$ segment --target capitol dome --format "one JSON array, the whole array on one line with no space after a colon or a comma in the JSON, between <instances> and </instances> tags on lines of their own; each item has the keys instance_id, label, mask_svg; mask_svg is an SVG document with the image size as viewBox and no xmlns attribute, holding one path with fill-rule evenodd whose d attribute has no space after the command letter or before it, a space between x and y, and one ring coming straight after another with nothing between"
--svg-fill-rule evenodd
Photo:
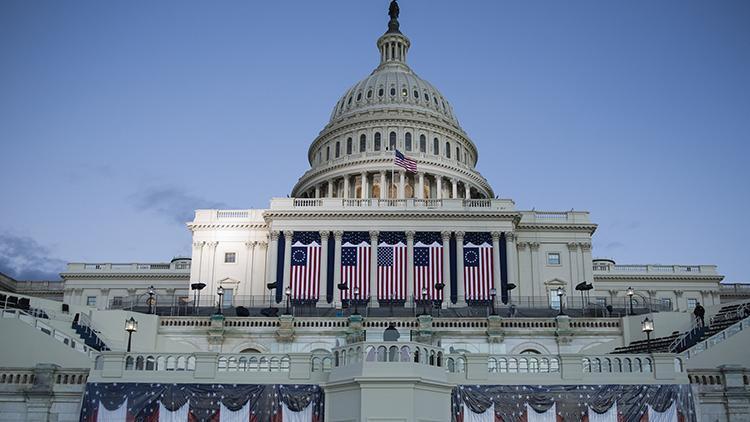
<instances>
[{"instance_id":1,"label":"capitol dome","mask_svg":"<svg viewBox=\"0 0 750 422\"><path fill-rule=\"evenodd\" d=\"M449 102L433 85L419 77L407 64L407 55L411 44L409 39L401 33L398 20L399 9L396 2L392 0L387 32L376 41L381 61L373 72L347 90L334 106L329 122L310 146L307 157L312 168L302 176L292 191L292 196L301 198L390 199L479 199L494 197L492 187L475 169L478 156L477 148L461 127ZM407 171L394 165L395 150L416 162L417 171Z\"/></svg>"}]
</instances>

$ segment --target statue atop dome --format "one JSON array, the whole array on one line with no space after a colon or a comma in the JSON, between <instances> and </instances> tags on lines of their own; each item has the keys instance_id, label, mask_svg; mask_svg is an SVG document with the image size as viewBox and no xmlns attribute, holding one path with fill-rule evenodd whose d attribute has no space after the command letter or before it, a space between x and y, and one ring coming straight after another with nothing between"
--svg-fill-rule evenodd
<instances>
[{"instance_id":1,"label":"statue atop dome","mask_svg":"<svg viewBox=\"0 0 750 422\"><path fill-rule=\"evenodd\" d=\"M388 24L388 29L387 33L396 33L400 34L398 18L400 13L400 9L396 0L392 0L389 6L389 10L388 15L390 16L390 20Z\"/></svg>"}]
</instances>

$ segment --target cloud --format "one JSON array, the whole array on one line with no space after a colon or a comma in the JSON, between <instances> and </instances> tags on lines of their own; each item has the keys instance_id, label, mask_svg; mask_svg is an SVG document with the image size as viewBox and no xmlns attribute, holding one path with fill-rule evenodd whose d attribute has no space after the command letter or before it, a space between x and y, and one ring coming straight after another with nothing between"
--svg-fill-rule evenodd
<instances>
[{"instance_id":1,"label":"cloud","mask_svg":"<svg viewBox=\"0 0 750 422\"><path fill-rule=\"evenodd\" d=\"M7 233L0 233L0 272L19 280L60 280L59 273L65 269L65 261L50 256L50 250L30 237L18 236Z\"/></svg>"},{"instance_id":2,"label":"cloud","mask_svg":"<svg viewBox=\"0 0 750 422\"><path fill-rule=\"evenodd\" d=\"M141 211L150 211L160 214L181 225L192 220L196 209L226 208L226 204L220 202L210 201L193 195L186 192L182 189L174 187L155 187L132 196L135 208Z\"/></svg>"}]
</instances>

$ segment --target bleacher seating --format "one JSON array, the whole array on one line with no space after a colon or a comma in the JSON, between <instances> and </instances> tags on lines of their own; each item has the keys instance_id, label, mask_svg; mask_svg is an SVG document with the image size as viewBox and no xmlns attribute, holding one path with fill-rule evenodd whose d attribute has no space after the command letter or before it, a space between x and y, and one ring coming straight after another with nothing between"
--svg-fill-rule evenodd
<instances>
[{"instance_id":1,"label":"bleacher seating","mask_svg":"<svg viewBox=\"0 0 750 422\"><path fill-rule=\"evenodd\" d=\"M708 338L720 332L739 321L750 316L750 302L723 306L715 316L711 318L706 327L696 327L690 331L685 333L680 333L676 332L669 336L662 337L651 339L650 351L655 352L670 352L679 353L691 347L695 344ZM649 349L648 340L640 340L633 342L626 346L616 348L612 353L618 354L631 353L647 353ZM677 339L682 339L681 341L676 343ZM670 348L674 343L676 347Z\"/></svg>"},{"instance_id":2,"label":"bleacher seating","mask_svg":"<svg viewBox=\"0 0 750 422\"><path fill-rule=\"evenodd\" d=\"M77 318L72 322L72 327L83 341L88 346L98 351L107 351L111 350L101 339L97 334L95 330L88 326L80 324Z\"/></svg>"}]
</instances>

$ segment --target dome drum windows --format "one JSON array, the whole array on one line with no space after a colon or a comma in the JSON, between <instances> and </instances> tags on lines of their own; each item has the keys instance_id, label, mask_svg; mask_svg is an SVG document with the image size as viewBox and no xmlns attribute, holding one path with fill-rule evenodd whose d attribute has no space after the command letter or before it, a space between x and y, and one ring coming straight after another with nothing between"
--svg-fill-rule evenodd
<instances>
[{"instance_id":1,"label":"dome drum windows","mask_svg":"<svg viewBox=\"0 0 750 422\"><path fill-rule=\"evenodd\" d=\"M383 97L384 95L384 90L381 86L378 91L378 95L379 97Z\"/></svg>"},{"instance_id":2,"label":"dome drum windows","mask_svg":"<svg viewBox=\"0 0 750 422\"><path fill-rule=\"evenodd\" d=\"M405 146L404 146L406 151L412 151L412 137L411 133L407 132L405 135Z\"/></svg>"},{"instance_id":3,"label":"dome drum windows","mask_svg":"<svg viewBox=\"0 0 750 422\"><path fill-rule=\"evenodd\" d=\"M419 152L424 153L426 153L426 136L424 135L420 135L419 148Z\"/></svg>"},{"instance_id":4,"label":"dome drum windows","mask_svg":"<svg viewBox=\"0 0 750 422\"><path fill-rule=\"evenodd\" d=\"M413 91L413 95L416 100L419 100L419 93L416 89Z\"/></svg>"},{"instance_id":5,"label":"dome drum windows","mask_svg":"<svg viewBox=\"0 0 750 422\"><path fill-rule=\"evenodd\" d=\"M392 97L396 95L396 91L395 87L391 87L390 90L390 94Z\"/></svg>"},{"instance_id":6,"label":"dome drum windows","mask_svg":"<svg viewBox=\"0 0 750 422\"><path fill-rule=\"evenodd\" d=\"M337 141L335 145L335 158L339 158L340 156L340 142Z\"/></svg>"},{"instance_id":7,"label":"dome drum windows","mask_svg":"<svg viewBox=\"0 0 750 422\"><path fill-rule=\"evenodd\" d=\"M346 153L347 155L351 155L353 151L353 141L351 137L350 136L347 140L346 145Z\"/></svg>"},{"instance_id":8,"label":"dome drum windows","mask_svg":"<svg viewBox=\"0 0 750 422\"><path fill-rule=\"evenodd\" d=\"M446 142L445 145L445 150L446 158L451 158L451 147L449 142Z\"/></svg>"},{"instance_id":9,"label":"dome drum windows","mask_svg":"<svg viewBox=\"0 0 750 422\"><path fill-rule=\"evenodd\" d=\"M391 151L395 150L396 149L397 137L396 133L394 132L390 132L389 139L389 147Z\"/></svg>"},{"instance_id":10,"label":"dome drum windows","mask_svg":"<svg viewBox=\"0 0 750 422\"><path fill-rule=\"evenodd\" d=\"M366 95L367 99L371 99L373 94L373 93L372 89L370 89L368 90Z\"/></svg>"},{"instance_id":11,"label":"dome drum windows","mask_svg":"<svg viewBox=\"0 0 750 422\"><path fill-rule=\"evenodd\" d=\"M405 88L402 88L402 97L407 98L408 96L408 92L407 88L403 87Z\"/></svg>"},{"instance_id":12,"label":"dome drum windows","mask_svg":"<svg viewBox=\"0 0 750 422\"><path fill-rule=\"evenodd\" d=\"M381 134L378 132L376 132L374 136L374 148L373 146L374 151L380 151L381 147Z\"/></svg>"},{"instance_id":13,"label":"dome drum windows","mask_svg":"<svg viewBox=\"0 0 750 422\"><path fill-rule=\"evenodd\" d=\"M358 92L356 99L357 103L358 102L360 101L362 97L362 93L360 92Z\"/></svg>"},{"instance_id":14,"label":"dome drum windows","mask_svg":"<svg viewBox=\"0 0 750 422\"><path fill-rule=\"evenodd\" d=\"M439 140L438 138L434 138L433 143L433 154L435 155L439 155L439 148L440 150Z\"/></svg>"},{"instance_id":15,"label":"dome drum windows","mask_svg":"<svg viewBox=\"0 0 750 422\"><path fill-rule=\"evenodd\" d=\"M363 134L360 137L359 153L364 153L366 150L366 136L367 135Z\"/></svg>"},{"instance_id":16,"label":"dome drum windows","mask_svg":"<svg viewBox=\"0 0 750 422\"><path fill-rule=\"evenodd\" d=\"M330 146L326 146L326 161L329 161L330 159Z\"/></svg>"}]
</instances>

